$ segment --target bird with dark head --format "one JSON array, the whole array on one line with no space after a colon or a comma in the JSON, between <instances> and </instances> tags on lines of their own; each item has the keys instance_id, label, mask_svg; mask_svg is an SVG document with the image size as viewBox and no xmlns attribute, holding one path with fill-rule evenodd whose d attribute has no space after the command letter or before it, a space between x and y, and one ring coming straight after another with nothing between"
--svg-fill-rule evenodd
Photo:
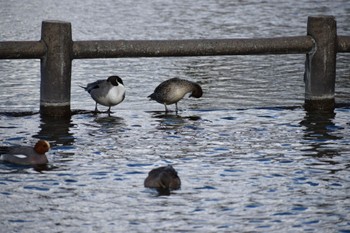
<instances>
[{"instance_id":1,"label":"bird with dark head","mask_svg":"<svg viewBox=\"0 0 350 233\"><path fill-rule=\"evenodd\" d=\"M144 181L144 186L148 188L156 189L157 190L159 194L163 194L168 195L170 194L170 191L180 189L181 185L181 181L175 169L170 165L161 167L153 169L149 172L147 177Z\"/></svg>"},{"instance_id":2,"label":"bird with dark head","mask_svg":"<svg viewBox=\"0 0 350 233\"><path fill-rule=\"evenodd\" d=\"M108 114L112 113L111 112L111 107L117 105L122 102L125 98L125 88L122 79L118 76L111 76L106 80L98 80L94 82L87 84L87 86L85 87L81 87L83 88L91 95L92 99L96 102L95 109L95 113L97 113L98 112L97 105L98 104L109 107L107 111Z\"/></svg>"}]
</instances>

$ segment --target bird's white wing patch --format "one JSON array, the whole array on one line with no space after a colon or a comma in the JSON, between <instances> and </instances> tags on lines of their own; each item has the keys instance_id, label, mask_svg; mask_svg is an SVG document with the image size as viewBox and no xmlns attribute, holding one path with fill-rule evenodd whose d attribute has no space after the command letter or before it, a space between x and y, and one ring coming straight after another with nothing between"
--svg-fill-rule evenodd
<instances>
[{"instance_id":1,"label":"bird's white wing patch","mask_svg":"<svg viewBox=\"0 0 350 233\"><path fill-rule=\"evenodd\" d=\"M23 154L16 154L12 156L15 156L13 157L22 158L27 158L27 156Z\"/></svg>"}]
</instances>

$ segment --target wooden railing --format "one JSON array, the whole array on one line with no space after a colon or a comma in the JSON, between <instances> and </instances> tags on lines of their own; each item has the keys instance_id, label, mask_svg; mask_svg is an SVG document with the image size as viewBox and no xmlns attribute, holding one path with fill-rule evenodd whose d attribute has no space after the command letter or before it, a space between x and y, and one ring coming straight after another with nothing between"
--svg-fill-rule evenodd
<instances>
[{"instance_id":1,"label":"wooden railing","mask_svg":"<svg viewBox=\"0 0 350 233\"><path fill-rule=\"evenodd\" d=\"M307 32L305 36L283 37L275 38L239 39L211 39L189 40L123 40L105 41L101 40L95 41L72 41L71 23L59 21L42 21L42 35L40 41L12 41L0 42L0 59L41 59L41 76L40 109L41 114L48 116L59 116L71 114L70 105L72 59L109 58L134 57L159 57L182 56L205 56L238 55L281 54L306 54L305 71L305 109L310 110L333 110L335 105L334 94L335 90L336 53L350 52L350 36L337 36L336 23L334 16L318 16L308 18Z\"/></svg>"}]
</instances>

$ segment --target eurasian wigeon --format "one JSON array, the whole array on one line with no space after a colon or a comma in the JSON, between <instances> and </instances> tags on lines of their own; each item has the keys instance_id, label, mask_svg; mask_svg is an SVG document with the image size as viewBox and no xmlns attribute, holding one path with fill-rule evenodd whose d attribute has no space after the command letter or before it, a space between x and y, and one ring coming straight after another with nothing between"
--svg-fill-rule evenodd
<instances>
[{"instance_id":1,"label":"eurasian wigeon","mask_svg":"<svg viewBox=\"0 0 350 233\"><path fill-rule=\"evenodd\" d=\"M144 180L144 186L148 188L152 188L157 190L159 193L166 194L170 194L170 191L179 189L181 186L181 181L175 169L170 165L161 167L152 170L148 173L148 177Z\"/></svg>"},{"instance_id":2,"label":"eurasian wigeon","mask_svg":"<svg viewBox=\"0 0 350 233\"><path fill-rule=\"evenodd\" d=\"M176 107L176 113L178 110L177 102L181 100L187 93L191 93L189 97L192 97L199 98L202 96L203 92L201 86L197 83L190 81L178 78L173 78L163 82L157 86L152 94L148 96L150 100L154 100L159 103L164 104L165 108L165 111L168 112L167 104L168 105L170 105L175 103Z\"/></svg>"},{"instance_id":3,"label":"eurasian wigeon","mask_svg":"<svg viewBox=\"0 0 350 233\"><path fill-rule=\"evenodd\" d=\"M47 141L43 140L39 140L35 145L34 147L26 146L18 146L4 147L0 147L1 160L12 163L22 165L43 165L48 163L48 160L45 154L45 153L49 151L50 147L50 145Z\"/></svg>"},{"instance_id":4,"label":"eurasian wigeon","mask_svg":"<svg viewBox=\"0 0 350 233\"><path fill-rule=\"evenodd\" d=\"M98 80L94 82L87 84L87 86L85 87L81 87L83 88L90 94L92 98L96 103L95 108L95 112L97 113L98 112L97 105L98 104L109 107L107 111L108 114L112 113L111 112L111 107L116 105L122 102L125 98L125 88L122 79L118 76L111 76L106 80Z\"/></svg>"}]
</instances>

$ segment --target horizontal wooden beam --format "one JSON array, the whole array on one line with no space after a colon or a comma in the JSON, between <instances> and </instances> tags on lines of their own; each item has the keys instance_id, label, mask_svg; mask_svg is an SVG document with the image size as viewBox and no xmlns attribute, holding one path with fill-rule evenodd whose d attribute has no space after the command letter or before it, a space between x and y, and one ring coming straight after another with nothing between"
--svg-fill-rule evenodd
<instances>
[{"instance_id":1,"label":"horizontal wooden beam","mask_svg":"<svg viewBox=\"0 0 350 233\"><path fill-rule=\"evenodd\" d=\"M44 42L42 41L8 41L6 42L0 42L0 59L39 59L45 55L46 51L46 46Z\"/></svg>"},{"instance_id":2,"label":"horizontal wooden beam","mask_svg":"<svg viewBox=\"0 0 350 233\"><path fill-rule=\"evenodd\" d=\"M267 38L253 39L209 39L187 40L119 40L112 41L108 40L88 41L77 41L73 43L73 59L101 58L137 57L159 57L182 56L206 56L229 55L248 55L271 54L291 54L299 53L304 54L310 51L313 46L313 41L311 37L307 36L297 36L295 37Z\"/></svg>"},{"instance_id":3,"label":"horizontal wooden beam","mask_svg":"<svg viewBox=\"0 0 350 233\"><path fill-rule=\"evenodd\" d=\"M207 56L230 55L249 55L272 54L305 54L311 50L313 46L313 39L309 36L297 36L293 37L268 38L248 39L209 39L187 40L110 40L88 41L79 41L73 42L73 59L104 58L133 57L150 57L185 56ZM45 55L47 47L43 41L5 41L0 43L0 59L40 59ZM338 36L337 52L344 53L350 52L350 36Z\"/></svg>"}]
</instances>

